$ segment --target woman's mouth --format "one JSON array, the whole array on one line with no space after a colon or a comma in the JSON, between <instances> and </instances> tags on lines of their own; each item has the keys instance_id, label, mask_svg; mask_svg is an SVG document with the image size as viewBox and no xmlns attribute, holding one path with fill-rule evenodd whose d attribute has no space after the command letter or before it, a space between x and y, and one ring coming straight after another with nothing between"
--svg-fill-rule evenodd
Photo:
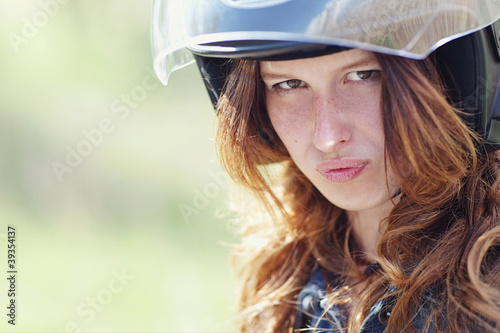
<instances>
[{"instance_id":1,"label":"woman's mouth","mask_svg":"<svg viewBox=\"0 0 500 333\"><path fill-rule=\"evenodd\" d=\"M337 183L343 183L351 181L357 178L364 170L368 163L367 161L355 158L339 158L341 159L328 160L318 164L317 169L327 180Z\"/></svg>"}]
</instances>

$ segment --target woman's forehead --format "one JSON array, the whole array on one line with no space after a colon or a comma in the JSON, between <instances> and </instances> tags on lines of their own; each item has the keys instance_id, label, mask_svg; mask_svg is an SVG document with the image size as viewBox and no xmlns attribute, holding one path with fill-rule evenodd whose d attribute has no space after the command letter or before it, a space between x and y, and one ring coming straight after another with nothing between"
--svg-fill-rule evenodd
<instances>
[{"instance_id":1,"label":"woman's forehead","mask_svg":"<svg viewBox=\"0 0 500 333\"><path fill-rule=\"evenodd\" d=\"M359 49L352 49L344 51L316 57L277 61L260 61L260 68L261 74L264 79L271 79L289 75L289 72L293 72L299 69L307 70L315 67L328 66L328 70L347 70L350 68L370 64L378 63L375 53Z\"/></svg>"}]
</instances>

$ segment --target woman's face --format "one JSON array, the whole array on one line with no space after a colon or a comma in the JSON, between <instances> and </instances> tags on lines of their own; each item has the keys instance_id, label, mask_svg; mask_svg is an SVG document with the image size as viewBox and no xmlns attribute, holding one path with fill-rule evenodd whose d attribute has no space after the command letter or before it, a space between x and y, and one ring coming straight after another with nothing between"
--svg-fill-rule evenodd
<instances>
[{"instance_id":1,"label":"woman's face","mask_svg":"<svg viewBox=\"0 0 500 333\"><path fill-rule=\"evenodd\" d=\"M329 201L341 208L350 211L363 211L382 207L398 189L389 165L387 174L390 193L388 193L384 160L384 136L380 101L381 97L381 67L373 53L356 49L319 57L284 61L261 62L260 67L261 75L266 87L266 104L270 119L277 133L297 166Z\"/></svg>"}]
</instances>

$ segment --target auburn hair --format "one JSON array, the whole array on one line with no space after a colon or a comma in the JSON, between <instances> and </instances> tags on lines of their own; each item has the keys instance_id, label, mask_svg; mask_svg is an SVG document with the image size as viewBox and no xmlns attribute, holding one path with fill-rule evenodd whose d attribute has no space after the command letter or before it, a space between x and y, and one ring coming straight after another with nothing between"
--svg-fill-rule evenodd
<instances>
[{"instance_id":1,"label":"auburn hair","mask_svg":"<svg viewBox=\"0 0 500 333\"><path fill-rule=\"evenodd\" d=\"M430 291L439 305L432 307L425 329L433 325L437 332L500 331L500 155L494 151L488 152L485 145L460 117L461 111L451 105L431 58L419 61L399 57L375 54L382 68L382 87L381 106L385 136L386 163L391 164L403 195L383 222L383 232L377 248L380 270L373 274L350 315L348 331L357 332L370 309L392 286L397 300L387 322L389 332L417 332L411 320L420 308L423 294ZM216 145L224 170L240 188L239 223L241 242L234 251L239 299L238 327L241 332L291 332L297 313L297 295L310 277L314 265L319 265L326 271L341 275L362 278L357 268L360 259L354 251L356 247L345 212L328 201L298 169L274 130L266 111L265 94L257 61L230 60L231 70L217 109ZM342 291L329 291L331 304L344 301ZM247 193L254 199L249 205Z\"/></svg>"}]
</instances>

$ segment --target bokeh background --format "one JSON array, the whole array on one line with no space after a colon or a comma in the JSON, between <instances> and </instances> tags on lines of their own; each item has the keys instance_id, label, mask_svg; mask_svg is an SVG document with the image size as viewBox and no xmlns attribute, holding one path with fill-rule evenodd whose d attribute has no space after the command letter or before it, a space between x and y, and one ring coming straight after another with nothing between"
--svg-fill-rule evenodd
<instances>
[{"instance_id":1,"label":"bokeh background","mask_svg":"<svg viewBox=\"0 0 500 333\"><path fill-rule=\"evenodd\" d=\"M225 209L228 189L215 154L213 138L213 112L196 68L192 66L173 74L168 87L161 86L153 75L150 41L150 19L153 0L1 0L0 5L0 282L0 332L233 332L235 308L229 259L230 245L236 241L228 230L228 218ZM15 225L17 251L16 326L8 325L7 225Z\"/></svg>"}]
</instances>

